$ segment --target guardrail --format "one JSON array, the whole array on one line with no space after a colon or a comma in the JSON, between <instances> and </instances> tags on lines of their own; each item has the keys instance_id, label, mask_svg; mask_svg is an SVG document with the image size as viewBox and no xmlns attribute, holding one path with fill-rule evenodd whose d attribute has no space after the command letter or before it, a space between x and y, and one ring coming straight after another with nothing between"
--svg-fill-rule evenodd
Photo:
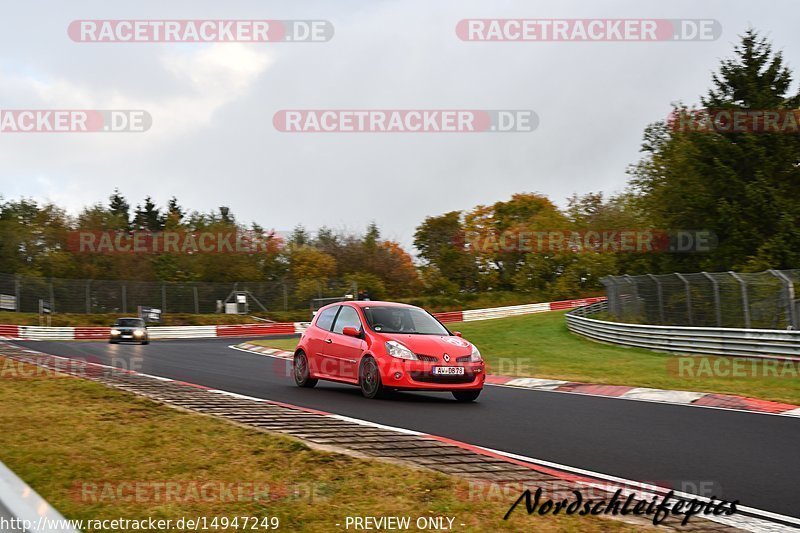
<instances>
[{"instance_id":1,"label":"guardrail","mask_svg":"<svg viewBox=\"0 0 800 533\"><path fill-rule=\"evenodd\" d=\"M53 533L80 533L74 526L72 522L68 521L43 498L0 461L0 520L6 524L1 531L45 531Z\"/></svg>"},{"instance_id":2,"label":"guardrail","mask_svg":"<svg viewBox=\"0 0 800 533\"><path fill-rule=\"evenodd\" d=\"M800 331L785 330L693 327L648 325L622 323L596 319L590 317L606 308L607 302L601 302L576 309L566 314L567 327L572 332L594 340L616 344L639 347L664 352L748 357L783 360L800 360Z\"/></svg>"},{"instance_id":3,"label":"guardrail","mask_svg":"<svg viewBox=\"0 0 800 533\"><path fill-rule=\"evenodd\" d=\"M605 297L589 297L591 298L574 299L551 302L535 303L501 307L448 312L432 314L442 323L455 322L465 322L517 316L557 310L570 309L605 300Z\"/></svg>"}]
</instances>

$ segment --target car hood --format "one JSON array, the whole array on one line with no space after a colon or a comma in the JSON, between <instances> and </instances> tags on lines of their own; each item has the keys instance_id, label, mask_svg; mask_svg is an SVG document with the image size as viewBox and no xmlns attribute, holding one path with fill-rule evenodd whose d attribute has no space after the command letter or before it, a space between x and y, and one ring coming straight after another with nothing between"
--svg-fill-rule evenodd
<instances>
[{"instance_id":1,"label":"car hood","mask_svg":"<svg viewBox=\"0 0 800 533\"><path fill-rule=\"evenodd\" d=\"M457 357L472 354L472 344L463 338L455 336L439 335L421 335L398 333L381 333L381 337L387 340L394 340L404 345L415 353L435 356L439 356L446 353Z\"/></svg>"}]
</instances>

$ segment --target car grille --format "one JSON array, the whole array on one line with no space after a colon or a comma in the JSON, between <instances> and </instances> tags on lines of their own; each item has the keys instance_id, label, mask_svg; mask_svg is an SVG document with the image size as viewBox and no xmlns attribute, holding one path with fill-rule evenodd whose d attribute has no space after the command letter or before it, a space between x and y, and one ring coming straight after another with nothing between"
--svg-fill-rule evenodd
<instances>
[{"instance_id":1,"label":"car grille","mask_svg":"<svg viewBox=\"0 0 800 533\"><path fill-rule=\"evenodd\" d=\"M473 381L475 377L473 373L466 373L463 375L434 375L428 372L412 371L414 372L408 372L412 379L416 381L428 383L445 384L455 384L468 383Z\"/></svg>"},{"instance_id":2,"label":"car grille","mask_svg":"<svg viewBox=\"0 0 800 533\"><path fill-rule=\"evenodd\" d=\"M415 354L420 361L433 362L438 362L439 360L437 357L428 355L420 354Z\"/></svg>"}]
</instances>

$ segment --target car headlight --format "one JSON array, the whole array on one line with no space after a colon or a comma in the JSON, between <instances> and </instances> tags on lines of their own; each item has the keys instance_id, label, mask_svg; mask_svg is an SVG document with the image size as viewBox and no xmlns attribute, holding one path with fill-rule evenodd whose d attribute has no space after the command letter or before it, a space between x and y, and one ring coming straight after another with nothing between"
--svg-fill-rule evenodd
<instances>
[{"instance_id":1,"label":"car headlight","mask_svg":"<svg viewBox=\"0 0 800 533\"><path fill-rule=\"evenodd\" d=\"M472 352L470 358L470 362L476 363L478 362L482 362L483 360L480 352L477 347L474 344L472 347Z\"/></svg>"},{"instance_id":2,"label":"car headlight","mask_svg":"<svg viewBox=\"0 0 800 533\"><path fill-rule=\"evenodd\" d=\"M387 341L385 344L386 350L389 355L396 358L408 360L418 360L417 356L410 350L406 347L400 343L395 341Z\"/></svg>"},{"instance_id":3,"label":"car headlight","mask_svg":"<svg viewBox=\"0 0 800 533\"><path fill-rule=\"evenodd\" d=\"M120 335L122 333L117 329L111 329L110 332L111 335L116 336Z\"/></svg>"},{"instance_id":4,"label":"car headlight","mask_svg":"<svg viewBox=\"0 0 800 533\"><path fill-rule=\"evenodd\" d=\"M135 330L134 331L134 335L138 336L142 336L145 333L143 329L137 329Z\"/></svg>"}]
</instances>

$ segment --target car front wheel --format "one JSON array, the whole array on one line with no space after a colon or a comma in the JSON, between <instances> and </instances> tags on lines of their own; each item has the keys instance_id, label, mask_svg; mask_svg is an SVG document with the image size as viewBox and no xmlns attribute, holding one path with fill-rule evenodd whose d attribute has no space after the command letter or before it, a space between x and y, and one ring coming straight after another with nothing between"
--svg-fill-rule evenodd
<instances>
[{"instance_id":1,"label":"car front wheel","mask_svg":"<svg viewBox=\"0 0 800 533\"><path fill-rule=\"evenodd\" d=\"M308 361L306 354L303 352L299 352L294 356L293 367L293 373L295 382L298 387L311 388L317 384L318 380L310 377L310 373Z\"/></svg>"},{"instance_id":2,"label":"car front wheel","mask_svg":"<svg viewBox=\"0 0 800 533\"><path fill-rule=\"evenodd\" d=\"M381 396L383 391L383 387L378 366L374 358L370 357L365 357L360 365L359 382L362 393L364 397L371 399Z\"/></svg>"}]
</instances>

